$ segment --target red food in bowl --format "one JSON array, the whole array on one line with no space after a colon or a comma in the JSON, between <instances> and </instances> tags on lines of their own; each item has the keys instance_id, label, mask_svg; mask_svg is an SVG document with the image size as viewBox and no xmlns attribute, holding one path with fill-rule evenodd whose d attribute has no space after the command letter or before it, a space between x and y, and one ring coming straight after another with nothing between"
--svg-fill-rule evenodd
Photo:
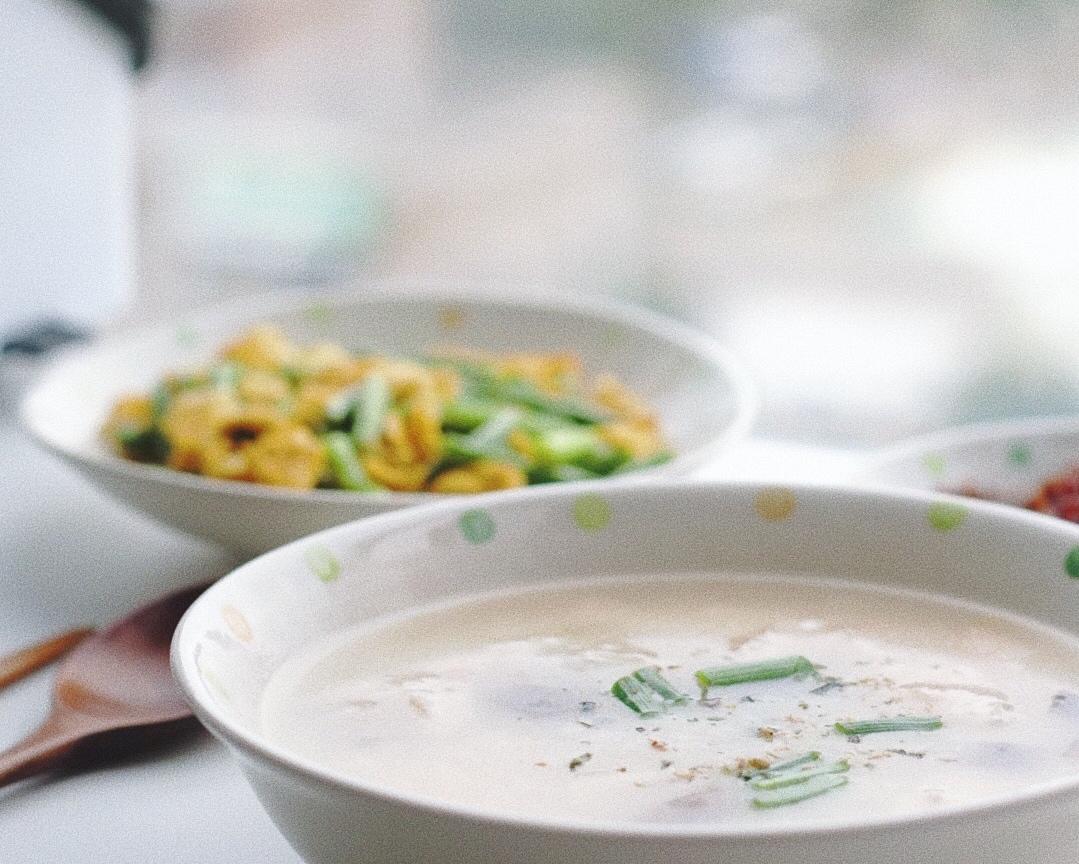
<instances>
[{"instance_id":1,"label":"red food in bowl","mask_svg":"<svg viewBox=\"0 0 1079 864\"><path fill-rule=\"evenodd\" d=\"M1079 468L1074 468L1045 482L1035 495L1024 504L1025 508L1079 523Z\"/></svg>"}]
</instances>

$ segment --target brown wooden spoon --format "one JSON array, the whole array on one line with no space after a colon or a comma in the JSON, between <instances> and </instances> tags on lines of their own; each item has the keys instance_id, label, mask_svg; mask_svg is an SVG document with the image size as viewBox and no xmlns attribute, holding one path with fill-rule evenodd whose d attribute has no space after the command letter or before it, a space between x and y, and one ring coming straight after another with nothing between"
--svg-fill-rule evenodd
<instances>
[{"instance_id":1,"label":"brown wooden spoon","mask_svg":"<svg viewBox=\"0 0 1079 864\"><path fill-rule=\"evenodd\" d=\"M93 631L88 628L78 628L64 633L0 658L0 689L18 681L28 676L38 669L55 661L73 648Z\"/></svg>"},{"instance_id":2,"label":"brown wooden spoon","mask_svg":"<svg viewBox=\"0 0 1079 864\"><path fill-rule=\"evenodd\" d=\"M167 734L176 724L192 715L169 668L169 649L172 635L184 611L207 586L202 585L172 594L85 638L65 659L57 671L51 712L39 730L0 755L0 787L59 766L76 757L93 755L94 751L125 752L132 746L145 746L156 727Z\"/></svg>"}]
</instances>

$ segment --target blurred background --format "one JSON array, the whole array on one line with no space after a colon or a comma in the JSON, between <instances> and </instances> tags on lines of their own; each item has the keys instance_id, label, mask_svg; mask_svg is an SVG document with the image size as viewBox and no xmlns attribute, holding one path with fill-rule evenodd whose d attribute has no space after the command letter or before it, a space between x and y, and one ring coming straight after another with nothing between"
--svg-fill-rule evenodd
<instances>
[{"instance_id":1,"label":"blurred background","mask_svg":"<svg viewBox=\"0 0 1079 864\"><path fill-rule=\"evenodd\" d=\"M48 293L67 278L69 323L88 330L175 315L197 304L272 287L443 283L612 295L673 315L716 334L744 358L764 392L760 436L840 446L873 446L958 421L1079 411L1079 7L1065 0L744 3L685 0L444 0L156 0L4 0L16 20L0 107L13 122L0 132L0 187L9 203L0 219L0 325L10 334L41 316L61 317ZM43 199L76 225L58 239L27 221ZM47 147L17 130L45 129L56 150L44 169ZM43 278L42 259L67 276ZM95 254L109 264L86 275Z\"/></svg>"}]
</instances>

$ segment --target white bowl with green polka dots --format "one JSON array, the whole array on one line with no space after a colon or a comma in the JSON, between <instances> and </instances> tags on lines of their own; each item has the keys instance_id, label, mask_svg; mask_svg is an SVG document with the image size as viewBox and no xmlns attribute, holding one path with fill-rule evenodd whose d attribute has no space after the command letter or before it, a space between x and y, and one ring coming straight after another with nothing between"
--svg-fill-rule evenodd
<instances>
[{"instance_id":1,"label":"white bowl with green polka dots","mask_svg":"<svg viewBox=\"0 0 1079 864\"><path fill-rule=\"evenodd\" d=\"M655 408L675 456L672 462L636 473L637 478L684 474L715 459L729 444L746 436L756 411L755 392L739 362L709 336L657 315L611 301L584 297L471 294L453 290L397 291L374 289L337 295L292 290L241 300L201 311L183 320L124 335L70 351L49 368L21 405L24 424L38 441L79 470L108 494L164 523L246 553L258 553L326 527L442 497L430 493L301 491L202 477L120 459L103 442L100 430L114 401L124 394L149 392L165 373L200 366L221 346L254 323L273 322L301 344L329 340L352 350L411 356L450 344L497 352L530 351L571 351L577 353L590 373L612 372Z\"/></svg>"},{"instance_id":2,"label":"white bowl with green polka dots","mask_svg":"<svg viewBox=\"0 0 1079 864\"><path fill-rule=\"evenodd\" d=\"M704 824L664 825L566 823L542 817L509 817L471 806L407 793L319 766L266 740L259 725L260 699L269 677L287 657L327 637L380 616L478 593L576 579L614 579L680 573L796 574L926 591L1001 608L1079 636L1079 526L1003 506L928 493L818 487L775 488L749 484L667 483L583 487L575 484L446 502L376 517L305 538L249 562L210 588L189 610L173 642L173 668L200 720L229 747L273 820L309 864L444 864L626 864L931 864L1053 864L1079 857L1079 773L966 805L947 805L908 816L883 818L854 807L837 821L789 829L773 824L734 829Z\"/></svg>"},{"instance_id":3,"label":"white bowl with green polka dots","mask_svg":"<svg viewBox=\"0 0 1079 864\"><path fill-rule=\"evenodd\" d=\"M1063 472L1079 467L1079 417L1056 417L999 422L951 428L903 442L868 459L857 474L857 482L954 493L969 491L995 501L1020 506L1032 498L1046 481Z\"/></svg>"}]
</instances>

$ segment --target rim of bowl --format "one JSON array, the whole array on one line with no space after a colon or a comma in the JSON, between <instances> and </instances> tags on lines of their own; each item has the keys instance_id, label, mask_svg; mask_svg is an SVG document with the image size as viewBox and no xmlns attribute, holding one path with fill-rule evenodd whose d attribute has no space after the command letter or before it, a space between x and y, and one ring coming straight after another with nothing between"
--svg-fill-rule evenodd
<instances>
[{"instance_id":1,"label":"rim of bowl","mask_svg":"<svg viewBox=\"0 0 1079 864\"><path fill-rule=\"evenodd\" d=\"M351 794L369 796L401 806L483 824L493 824L558 833L621 838L664 837L683 839L787 839L800 836L818 837L941 823L1046 803L1058 797L1079 796L1079 773L983 798L971 804L946 806L938 810L882 818L833 820L821 824L796 827L676 825L550 819L498 813L481 807L401 791L336 772L273 744L225 717L213 704L200 698L192 681L198 676L194 658L183 653L182 646L195 608L214 602L225 582L262 567L262 559L311 542L314 538L353 534L352 541L383 536L386 532L484 502L510 504L516 501L571 497L592 483L555 483L540 490L517 489L443 501L360 519L312 534L254 558L219 579L197 598L176 627L170 650L172 670L196 716L212 733L253 760L263 762L310 782L317 782ZM1071 542L1079 541L1079 525L998 503L921 490L899 489L885 485L848 487L824 483L803 482L783 485L797 495L801 507L812 501L817 505L834 497L888 502L912 508L938 502L960 503L970 511L1066 536ZM693 489L717 495L777 489L774 483L747 481L701 481L636 484L621 483L607 492L643 495L682 493ZM984 602L985 607L1011 615L1023 616Z\"/></svg>"},{"instance_id":2,"label":"rim of bowl","mask_svg":"<svg viewBox=\"0 0 1079 864\"><path fill-rule=\"evenodd\" d=\"M635 305L610 297L584 297L556 292L534 297L520 296L508 291L485 293L429 285L420 290L398 290L390 286L376 286L321 292L300 292L284 289L239 297L208 306L172 322L125 328L90 344L61 349L22 398L18 408L19 422L43 448L72 463L91 466L114 475L140 480L149 479L182 488L208 490L231 496L342 505L359 502L398 506L413 505L473 496L428 492L356 491L325 489L297 490L245 481L212 478L122 459L110 453L66 444L55 440L48 427L35 421L34 407L47 385L73 361L102 349L117 348L132 340L149 338L185 326L256 306L269 314L303 310L314 302L329 309L361 303L414 302L438 304L454 303L560 311L566 308L599 321L615 322L644 330L709 362L731 385L732 420L701 445L675 455L669 462L631 472L625 478L653 478L687 473L717 457L724 447L747 436L759 411L759 395L746 366L730 350L704 331ZM601 477L580 482L590 485L617 482L611 478Z\"/></svg>"},{"instance_id":3,"label":"rim of bowl","mask_svg":"<svg viewBox=\"0 0 1079 864\"><path fill-rule=\"evenodd\" d=\"M1079 414L1045 417L1021 418L973 423L947 427L924 434L911 437L871 452L857 471L858 479L886 482L878 473L891 466L935 450L953 450L958 447L1014 438L1032 438L1058 435L1073 434L1079 439Z\"/></svg>"}]
</instances>

